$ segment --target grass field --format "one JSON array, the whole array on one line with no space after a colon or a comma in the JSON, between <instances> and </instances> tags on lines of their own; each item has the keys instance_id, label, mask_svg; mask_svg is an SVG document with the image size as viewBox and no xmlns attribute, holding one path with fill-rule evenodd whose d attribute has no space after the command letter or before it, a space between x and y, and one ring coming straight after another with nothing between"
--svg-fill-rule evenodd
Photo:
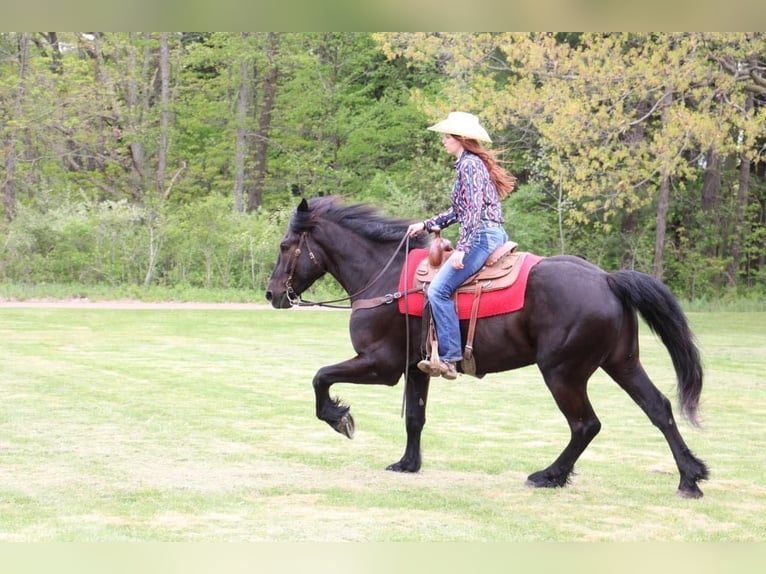
<instances>
[{"instance_id":1,"label":"grass field","mask_svg":"<svg viewBox=\"0 0 766 574\"><path fill-rule=\"evenodd\" d=\"M0 541L765 541L766 529L766 313L690 313L691 323L699 338L706 369L701 432L678 420L689 446L712 470L701 501L675 498L678 476L666 442L634 403L604 375L597 372L590 385L591 398L603 424L602 431L579 461L572 484L563 490L535 490L524 487L525 476L548 465L566 444L568 430L535 368L432 385L422 471L412 476L383 471L403 454L405 433L400 413L402 388L337 385L332 390L353 408L358 430L353 442L346 439L315 418L311 380L318 367L345 359L352 354L347 332L347 312L199 309L32 308L0 308ZM674 376L667 352L647 329L642 335L642 355L648 371L662 391L675 401Z\"/></svg>"}]
</instances>

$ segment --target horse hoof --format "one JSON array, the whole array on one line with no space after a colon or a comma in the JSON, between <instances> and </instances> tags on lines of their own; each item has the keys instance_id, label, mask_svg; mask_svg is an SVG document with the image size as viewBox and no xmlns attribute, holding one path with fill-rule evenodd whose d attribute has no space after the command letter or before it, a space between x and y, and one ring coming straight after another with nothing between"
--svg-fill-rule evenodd
<instances>
[{"instance_id":1,"label":"horse hoof","mask_svg":"<svg viewBox=\"0 0 766 574\"><path fill-rule=\"evenodd\" d=\"M686 489L681 489L677 490L676 494L679 498L690 499L698 499L703 497L703 493L700 489L695 487L696 488L692 490Z\"/></svg>"},{"instance_id":2,"label":"horse hoof","mask_svg":"<svg viewBox=\"0 0 766 574\"><path fill-rule=\"evenodd\" d=\"M527 479L523 485L527 488L534 488L538 489L545 488L557 488L560 486L551 482L536 482L532 480Z\"/></svg>"},{"instance_id":3,"label":"horse hoof","mask_svg":"<svg viewBox=\"0 0 766 574\"><path fill-rule=\"evenodd\" d=\"M415 464L413 465L399 461L386 467L386 470L395 472L404 473L417 473L420 469L420 464Z\"/></svg>"},{"instance_id":4,"label":"horse hoof","mask_svg":"<svg viewBox=\"0 0 766 574\"><path fill-rule=\"evenodd\" d=\"M350 412L346 412L341 419L336 427L336 431L350 439L353 439L355 432L355 425L353 417Z\"/></svg>"},{"instance_id":5,"label":"horse hoof","mask_svg":"<svg viewBox=\"0 0 766 574\"><path fill-rule=\"evenodd\" d=\"M561 488L567 485L569 481L568 478L569 474L562 476L551 476L542 471L529 475L524 485L531 488Z\"/></svg>"}]
</instances>

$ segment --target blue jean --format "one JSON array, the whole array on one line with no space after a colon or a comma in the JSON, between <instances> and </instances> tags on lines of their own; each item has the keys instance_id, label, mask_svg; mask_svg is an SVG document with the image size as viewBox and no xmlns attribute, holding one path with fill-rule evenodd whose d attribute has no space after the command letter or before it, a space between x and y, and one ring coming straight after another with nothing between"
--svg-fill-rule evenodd
<instances>
[{"instance_id":1,"label":"blue jean","mask_svg":"<svg viewBox=\"0 0 766 574\"><path fill-rule=\"evenodd\" d=\"M507 241L508 237L506 232L503 228L499 227L483 227L477 232L470 250L465 255L463 261L464 269L453 269L451 259L445 262L436 275L428 291L428 296L436 329L440 359L451 362L457 362L462 360L462 345L460 328L456 308L452 296L456 289L467 279L479 271L493 251Z\"/></svg>"}]
</instances>

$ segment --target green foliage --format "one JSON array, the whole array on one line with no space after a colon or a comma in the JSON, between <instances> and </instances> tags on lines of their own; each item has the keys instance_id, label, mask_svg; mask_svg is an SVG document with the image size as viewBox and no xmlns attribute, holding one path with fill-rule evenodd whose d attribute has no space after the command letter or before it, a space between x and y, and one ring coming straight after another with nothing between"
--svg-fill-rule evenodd
<instances>
[{"instance_id":1,"label":"green foliage","mask_svg":"<svg viewBox=\"0 0 766 574\"><path fill-rule=\"evenodd\" d=\"M158 278L159 283L174 285L178 284L210 288L223 287L261 289L265 284L276 257L278 243L284 223L279 213L271 217L264 215L247 215L235 212L231 199L218 196L209 196L202 200L169 212L165 225L167 242L164 246L163 268Z\"/></svg>"},{"instance_id":2,"label":"green foliage","mask_svg":"<svg viewBox=\"0 0 766 574\"><path fill-rule=\"evenodd\" d=\"M494 147L519 179L519 190L503 203L510 234L522 247L542 254L575 253L609 269L628 267L659 274L679 293L692 299L720 292L759 292L766 288L766 190L763 158L766 102L762 92L766 37L763 33L277 33L168 33L169 90L166 103L161 88L159 33L0 33L5 56L0 62L0 191L5 209L0 279L28 283L41 281L262 290L286 216L300 197L332 194L379 205L389 214L418 220L446 208L453 175L452 160L426 126L449 111L459 109L477 112L492 134ZM240 217L230 208L235 191L255 197L252 217ZM165 103L169 113L167 127L160 122ZM160 175L160 151L166 148L166 163ZM337 290L330 280L316 289ZM56 53L51 34L61 43Z\"/></svg>"},{"instance_id":3,"label":"green foliage","mask_svg":"<svg viewBox=\"0 0 766 574\"><path fill-rule=\"evenodd\" d=\"M503 202L503 214L506 221L505 227L510 239L517 242L520 250L529 251L543 255L554 255L560 252L559 234L557 216L555 205L551 205L554 200L545 193L544 186L537 184L522 185Z\"/></svg>"},{"instance_id":4,"label":"green foliage","mask_svg":"<svg viewBox=\"0 0 766 574\"><path fill-rule=\"evenodd\" d=\"M84 202L67 201L45 210L23 208L12 222L0 226L0 238L3 248L0 259L0 280L28 283L134 284L153 284L176 287L251 289L262 291L276 259L278 242L285 225L285 213L280 211L271 214L247 215L234 212L230 199L210 195L202 201L176 208L166 203L140 207L123 200L119 202Z\"/></svg>"},{"instance_id":5,"label":"green foliage","mask_svg":"<svg viewBox=\"0 0 766 574\"><path fill-rule=\"evenodd\" d=\"M381 174L402 178L415 169L413 159L424 154L430 157L437 156L437 149L425 128L428 119L408 101L408 87L416 81L414 72L396 63L388 63L367 34L304 34L296 42L311 55L284 71L272 135L277 143L271 151L269 193L289 191L295 195L341 194L363 200L370 196L367 192L372 180Z\"/></svg>"},{"instance_id":6,"label":"green foliage","mask_svg":"<svg viewBox=\"0 0 766 574\"><path fill-rule=\"evenodd\" d=\"M513 159L526 158L526 174L551 200L539 205L558 219L558 250L580 254L609 268L630 266L658 274L664 269L671 284L689 294L738 280L732 272L726 278L727 250L737 243L747 204L758 198L757 191L727 200L725 187L711 184L723 207L714 229L705 226L706 241L689 241L680 252L667 253L666 233L672 234L679 223L667 220L666 205L676 199L666 197L667 190L681 193L693 212L699 212L699 184L705 175L715 179L716 164L699 161L704 154L726 158L721 181L734 180L733 188L761 183L763 177L739 179L740 153L755 162L762 161L764 124L763 75L757 70L766 57L766 37L761 34L605 34L503 33L481 34L451 33L397 33L375 35L386 54L415 62L439 61L449 81L440 93L416 93L418 104L428 112L461 109L477 112L497 136L497 142L514 146ZM679 225L690 228L692 218L684 214ZM717 249L710 246L710 237L721 238ZM543 220L550 221L549 214L535 211ZM759 234L747 229L748 241ZM654 242L645 241L651 228ZM762 252L765 243L755 240ZM742 260L733 263L742 270Z\"/></svg>"},{"instance_id":7,"label":"green foliage","mask_svg":"<svg viewBox=\"0 0 766 574\"><path fill-rule=\"evenodd\" d=\"M141 271L136 255L140 251L142 211L124 201L92 203L65 201L45 209L22 208L15 219L2 227L3 247L0 269L0 274L4 279L31 283L46 282L118 283L135 281Z\"/></svg>"}]
</instances>

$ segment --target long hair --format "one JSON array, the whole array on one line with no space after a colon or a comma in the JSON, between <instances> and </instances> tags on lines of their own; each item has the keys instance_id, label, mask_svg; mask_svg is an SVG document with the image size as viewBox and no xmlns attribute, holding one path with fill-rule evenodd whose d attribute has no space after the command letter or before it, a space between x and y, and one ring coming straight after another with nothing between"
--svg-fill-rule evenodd
<instances>
[{"instance_id":1,"label":"long hair","mask_svg":"<svg viewBox=\"0 0 766 574\"><path fill-rule=\"evenodd\" d=\"M501 200L514 191L516 187L517 178L501 166L495 152L485 149L480 142L474 139L461 136L453 135L453 137L459 140L464 149L480 157L487 168L491 180L494 184Z\"/></svg>"}]
</instances>

